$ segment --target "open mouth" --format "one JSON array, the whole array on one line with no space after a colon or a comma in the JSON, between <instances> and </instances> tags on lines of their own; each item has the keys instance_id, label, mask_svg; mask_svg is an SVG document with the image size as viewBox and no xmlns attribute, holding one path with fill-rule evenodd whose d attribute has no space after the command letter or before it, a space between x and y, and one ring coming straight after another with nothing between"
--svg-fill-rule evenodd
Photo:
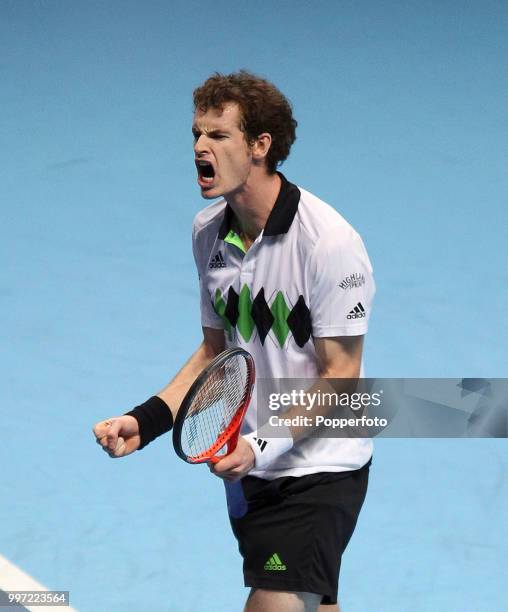
<instances>
[{"instance_id":1,"label":"open mouth","mask_svg":"<svg viewBox=\"0 0 508 612\"><path fill-rule=\"evenodd\" d=\"M212 183L215 176L215 170L213 166L210 162L202 160L196 160L196 166L198 173L199 179L206 183Z\"/></svg>"}]
</instances>

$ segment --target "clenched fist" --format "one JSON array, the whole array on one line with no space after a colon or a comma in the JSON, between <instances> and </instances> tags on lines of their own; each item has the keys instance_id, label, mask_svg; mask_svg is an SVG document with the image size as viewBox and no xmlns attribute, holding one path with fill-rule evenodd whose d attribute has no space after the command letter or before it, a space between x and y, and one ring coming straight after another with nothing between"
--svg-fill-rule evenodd
<instances>
[{"instance_id":1,"label":"clenched fist","mask_svg":"<svg viewBox=\"0 0 508 612\"><path fill-rule=\"evenodd\" d=\"M113 417L98 423L92 428L97 442L110 457L115 458L123 457L130 454L139 448L140 444L139 426L137 421L133 416L123 415L125 416Z\"/></svg>"}]
</instances>

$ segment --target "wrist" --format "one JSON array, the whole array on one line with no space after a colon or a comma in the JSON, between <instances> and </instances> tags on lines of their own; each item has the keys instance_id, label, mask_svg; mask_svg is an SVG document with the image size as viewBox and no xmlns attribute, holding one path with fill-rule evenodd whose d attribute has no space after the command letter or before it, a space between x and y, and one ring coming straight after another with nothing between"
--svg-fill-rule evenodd
<instances>
[{"instance_id":1,"label":"wrist","mask_svg":"<svg viewBox=\"0 0 508 612\"><path fill-rule=\"evenodd\" d=\"M293 439L290 430L286 426L283 437L271 438L260 437L257 430L242 437L249 443L254 454L255 460L254 469L258 469L262 470L266 469L279 457L293 448Z\"/></svg>"},{"instance_id":2,"label":"wrist","mask_svg":"<svg viewBox=\"0 0 508 612\"><path fill-rule=\"evenodd\" d=\"M140 439L140 444L138 450L140 450L156 438L172 429L173 425L173 417L169 407L159 396L151 396L147 401L128 412L124 415L134 417L138 423Z\"/></svg>"}]
</instances>

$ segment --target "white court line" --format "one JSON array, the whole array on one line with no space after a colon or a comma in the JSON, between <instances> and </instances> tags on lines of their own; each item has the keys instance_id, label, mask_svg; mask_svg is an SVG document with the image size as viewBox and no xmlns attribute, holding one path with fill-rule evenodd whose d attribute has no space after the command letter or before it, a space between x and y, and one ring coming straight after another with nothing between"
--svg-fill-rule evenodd
<instances>
[{"instance_id":1,"label":"white court line","mask_svg":"<svg viewBox=\"0 0 508 612\"><path fill-rule=\"evenodd\" d=\"M0 554L0 589L4 591L47 591L50 590L43 586ZM75 612L75 609L69 606L33 606L25 605L24 607L32 612Z\"/></svg>"}]
</instances>

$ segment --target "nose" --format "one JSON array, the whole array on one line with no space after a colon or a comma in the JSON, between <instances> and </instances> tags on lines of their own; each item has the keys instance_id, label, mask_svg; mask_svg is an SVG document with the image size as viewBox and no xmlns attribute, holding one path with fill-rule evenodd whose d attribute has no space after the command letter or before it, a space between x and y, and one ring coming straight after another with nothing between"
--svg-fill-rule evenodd
<instances>
[{"instance_id":1,"label":"nose","mask_svg":"<svg viewBox=\"0 0 508 612\"><path fill-rule=\"evenodd\" d=\"M194 151L197 156L201 155L199 154L204 154L208 152L207 142L205 137L202 133L197 139L194 144Z\"/></svg>"}]
</instances>

